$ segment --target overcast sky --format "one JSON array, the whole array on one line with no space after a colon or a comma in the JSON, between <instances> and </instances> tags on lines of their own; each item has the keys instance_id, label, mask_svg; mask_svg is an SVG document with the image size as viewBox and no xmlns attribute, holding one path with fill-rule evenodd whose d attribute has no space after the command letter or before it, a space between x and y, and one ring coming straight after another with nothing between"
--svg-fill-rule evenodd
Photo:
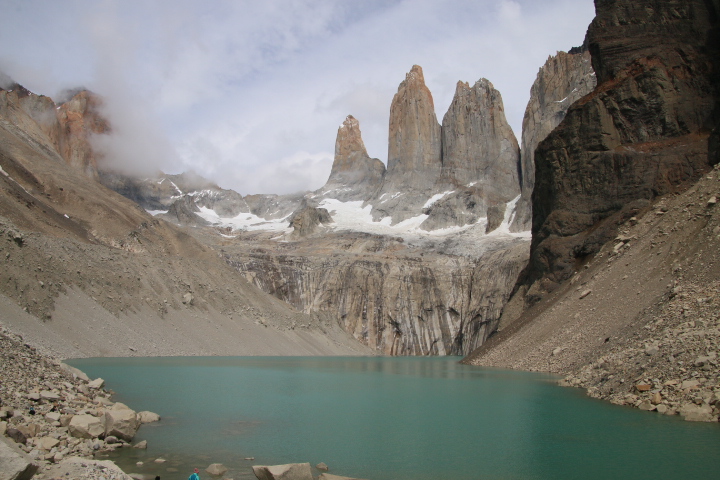
<instances>
[{"instance_id":1,"label":"overcast sky","mask_svg":"<svg viewBox=\"0 0 720 480\"><path fill-rule=\"evenodd\" d=\"M369 155L386 162L389 109L392 97L414 63L423 67L426 82L433 95L439 123L449 106L458 80L472 83L485 76L502 94L507 117L518 138L531 84L548 55L580 45L594 13L593 0L178 0L156 1L108 0L62 1L0 0L2 11L0 35L0 69L32 91L56 98L63 89L84 86L104 96L115 135L106 145L112 152L109 160L126 169L160 169L171 174L190 169L240 193L284 193L321 188L330 173L337 129L348 113L358 118Z\"/></svg>"}]
</instances>

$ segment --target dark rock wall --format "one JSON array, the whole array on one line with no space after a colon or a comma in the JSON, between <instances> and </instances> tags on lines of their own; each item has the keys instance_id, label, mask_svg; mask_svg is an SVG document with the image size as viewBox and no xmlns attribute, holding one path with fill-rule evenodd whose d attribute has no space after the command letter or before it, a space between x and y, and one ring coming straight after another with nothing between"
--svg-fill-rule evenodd
<instances>
[{"instance_id":1,"label":"dark rock wall","mask_svg":"<svg viewBox=\"0 0 720 480\"><path fill-rule=\"evenodd\" d=\"M532 197L533 213L531 260L521 282L526 286L537 283L527 300L534 301L572 274L578 266L615 235L617 224L635 214L657 196L683 188L707 171L715 160L708 157L708 145L718 93L717 76L712 67L717 64L717 47L708 48L712 30L718 23L712 2L697 0L676 1L596 0L597 15L588 31L587 41L598 83L594 91L571 106L564 120L538 147L535 153L536 179Z\"/></svg>"}]
</instances>

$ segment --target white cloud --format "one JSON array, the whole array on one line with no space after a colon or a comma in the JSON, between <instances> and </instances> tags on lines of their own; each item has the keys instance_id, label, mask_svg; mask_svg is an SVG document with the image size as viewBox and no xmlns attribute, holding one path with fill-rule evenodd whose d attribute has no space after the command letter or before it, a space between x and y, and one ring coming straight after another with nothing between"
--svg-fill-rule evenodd
<instances>
[{"instance_id":1,"label":"white cloud","mask_svg":"<svg viewBox=\"0 0 720 480\"><path fill-rule=\"evenodd\" d=\"M132 145L132 151L117 150L129 166L138 161L176 171L192 168L222 185L245 192L279 193L320 187L329 173L337 126L349 113L359 119L369 155L386 160L389 105L399 83L413 64L421 65L434 99L439 122L450 104L457 80L472 82L486 76L502 94L508 119L518 136L531 82L548 55L580 44L594 11L592 0L472 0L412 0L347 2L343 0L254 1L250 0L147 2L124 0L49 2L25 0L12 2L4 11L5 26L0 32L0 42L14 47L0 54L0 66L31 90L51 95L68 86L86 85L108 97L112 121L131 138L118 144Z\"/></svg>"}]
</instances>

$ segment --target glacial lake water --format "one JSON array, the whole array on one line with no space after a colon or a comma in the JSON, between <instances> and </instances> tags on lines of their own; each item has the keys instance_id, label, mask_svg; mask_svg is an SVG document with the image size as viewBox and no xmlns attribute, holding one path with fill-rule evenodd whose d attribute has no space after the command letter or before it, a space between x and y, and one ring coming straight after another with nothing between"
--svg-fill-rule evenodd
<instances>
[{"instance_id":1,"label":"glacial lake water","mask_svg":"<svg viewBox=\"0 0 720 480\"><path fill-rule=\"evenodd\" d=\"M118 393L113 397L137 410L151 410L163 416L161 422L142 426L134 441L148 440L148 450L121 449L110 456L128 472L160 475L162 480L187 479L195 466L200 467L202 480L214 478L203 471L210 463L222 463L230 469L224 478L254 479L250 465L302 462L325 462L333 474L373 480L586 479L720 479L720 424L699 424L590 399L579 389L557 387L555 378L545 375L458 365L459 358L271 357L168 357L162 358L99 358L74 360L67 362L92 376L106 379L106 387ZM158 456L168 460L161 465L153 462Z\"/></svg>"}]
</instances>

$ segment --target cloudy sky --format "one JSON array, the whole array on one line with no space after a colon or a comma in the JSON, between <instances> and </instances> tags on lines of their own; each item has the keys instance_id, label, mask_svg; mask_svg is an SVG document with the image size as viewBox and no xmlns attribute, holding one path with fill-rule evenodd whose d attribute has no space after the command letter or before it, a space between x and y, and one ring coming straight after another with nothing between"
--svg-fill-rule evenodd
<instances>
[{"instance_id":1,"label":"cloudy sky","mask_svg":"<svg viewBox=\"0 0 720 480\"><path fill-rule=\"evenodd\" d=\"M502 94L507 117L518 137L531 83L548 55L580 45L594 13L593 0L168 0L164 1L104 0L0 0L2 15L0 34L0 69L31 90L57 99L63 89L84 86L104 96L115 135L106 145L114 165L137 172L159 169L172 174L191 169L243 194L256 193L283 193L320 188L329 175L338 126L349 113L358 118L369 155L386 161L388 120L391 98L413 64L422 65L440 123L450 103L458 79L472 83L485 76Z\"/></svg>"}]
</instances>

